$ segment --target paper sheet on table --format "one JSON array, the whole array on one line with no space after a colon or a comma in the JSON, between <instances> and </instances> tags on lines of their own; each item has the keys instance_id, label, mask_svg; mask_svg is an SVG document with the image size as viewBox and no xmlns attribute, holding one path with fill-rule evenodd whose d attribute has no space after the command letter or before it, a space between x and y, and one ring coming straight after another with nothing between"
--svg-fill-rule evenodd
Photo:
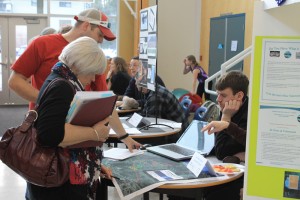
<instances>
[{"instance_id":1,"label":"paper sheet on table","mask_svg":"<svg viewBox=\"0 0 300 200\"><path fill-rule=\"evenodd\" d=\"M107 150L103 152L104 157L113 159L118 160L122 160L135 156L145 153L143 152L145 151L134 149L132 153L127 149L121 148L113 148L108 150Z\"/></svg>"},{"instance_id":2,"label":"paper sheet on table","mask_svg":"<svg viewBox=\"0 0 300 200\"><path fill-rule=\"evenodd\" d=\"M124 128L125 129L130 129L129 126L124 123L122 123L122 125ZM111 127L109 134L111 135L116 134L116 133ZM139 133L141 132L138 132L135 134ZM129 131L128 134L130 134Z\"/></svg>"},{"instance_id":3,"label":"paper sheet on table","mask_svg":"<svg viewBox=\"0 0 300 200\"><path fill-rule=\"evenodd\" d=\"M139 134L143 133L136 128L124 128L126 132L127 133L131 135L138 134ZM116 134L114 130L112 129L111 128L109 134Z\"/></svg>"}]
</instances>

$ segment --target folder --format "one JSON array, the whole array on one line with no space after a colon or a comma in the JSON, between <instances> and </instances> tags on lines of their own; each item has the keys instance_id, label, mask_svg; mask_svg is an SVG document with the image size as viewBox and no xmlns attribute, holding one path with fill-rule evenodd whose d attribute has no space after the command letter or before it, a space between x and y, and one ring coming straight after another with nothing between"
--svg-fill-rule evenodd
<instances>
[{"instance_id":1,"label":"folder","mask_svg":"<svg viewBox=\"0 0 300 200\"><path fill-rule=\"evenodd\" d=\"M105 119L107 117L112 114L115 104L117 97L113 92L109 91L94 92L86 91L78 91L75 95L71 104L66 120L66 122L74 125L87 126L91 127L98 122Z\"/></svg>"},{"instance_id":2,"label":"folder","mask_svg":"<svg viewBox=\"0 0 300 200\"><path fill-rule=\"evenodd\" d=\"M99 92L83 91L78 91L75 95L71 103L70 108L68 114L66 118L66 122L75 125L91 127L98 122L103 120L112 114L113 110L114 110L117 97L112 91L103 91ZM78 148L98 146L102 145L102 142L92 141L88 141L73 145L68 148Z\"/></svg>"}]
</instances>

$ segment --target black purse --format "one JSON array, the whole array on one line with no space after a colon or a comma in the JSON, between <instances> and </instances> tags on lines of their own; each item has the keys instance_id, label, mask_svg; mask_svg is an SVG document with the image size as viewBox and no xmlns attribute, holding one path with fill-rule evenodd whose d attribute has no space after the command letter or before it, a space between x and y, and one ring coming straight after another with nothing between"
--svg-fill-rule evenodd
<instances>
[{"instance_id":1,"label":"black purse","mask_svg":"<svg viewBox=\"0 0 300 200\"><path fill-rule=\"evenodd\" d=\"M69 157L67 152L62 147L45 147L40 145L37 140L37 131L34 127L34 123L38 117L38 113L36 111L38 108L38 104L35 109L29 111L22 124L17 127L9 128L4 134L0 142L0 158L2 162L22 177L28 182L43 187L55 187L60 186L69 180ZM58 78L50 82L42 94L41 99L47 92L50 87L58 80L66 80Z\"/></svg>"}]
</instances>

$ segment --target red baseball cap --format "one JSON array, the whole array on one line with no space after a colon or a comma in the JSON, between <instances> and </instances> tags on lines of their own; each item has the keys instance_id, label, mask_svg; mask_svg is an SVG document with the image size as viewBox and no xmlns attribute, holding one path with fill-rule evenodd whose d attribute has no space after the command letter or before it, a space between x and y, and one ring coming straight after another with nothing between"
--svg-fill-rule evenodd
<instances>
[{"instance_id":1,"label":"red baseball cap","mask_svg":"<svg viewBox=\"0 0 300 200\"><path fill-rule=\"evenodd\" d=\"M92 8L93 9L89 9L85 10L74 17L75 20L80 21L88 22L92 24L98 25L103 34L105 39L109 41L115 40L116 38L116 36L111 32L110 28L111 24L108 21L108 19L106 15L102 12L96 9Z\"/></svg>"}]
</instances>

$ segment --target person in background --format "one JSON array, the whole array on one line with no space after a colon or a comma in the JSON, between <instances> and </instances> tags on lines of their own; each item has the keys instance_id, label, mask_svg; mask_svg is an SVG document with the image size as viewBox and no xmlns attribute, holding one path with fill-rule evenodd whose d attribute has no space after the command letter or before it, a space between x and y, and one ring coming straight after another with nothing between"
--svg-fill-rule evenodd
<instances>
[{"instance_id":1,"label":"person in background","mask_svg":"<svg viewBox=\"0 0 300 200\"><path fill-rule=\"evenodd\" d=\"M51 27L47 27L45 28L41 31L40 36L44 35L55 34L57 33L57 30Z\"/></svg>"},{"instance_id":2,"label":"person in background","mask_svg":"<svg viewBox=\"0 0 300 200\"><path fill-rule=\"evenodd\" d=\"M132 77L126 90L124 94L124 96L126 96L134 99L139 103L139 107L143 108L144 107L145 99L144 95L141 91L140 92L136 86L136 77L139 71L142 67L142 61L138 59L140 58L137 56L134 57L133 56L130 62L130 66L129 68ZM161 78L157 75L155 80L157 84L162 86L165 87L165 85ZM123 104L123 102L122 101L118 101L116 105L119 106Z\"/></svg>"},{"instance_id":3,"label":"person in background","mask_svg":"<svg viewBox=\"0 0 300 200\"><path fill-rule=\"evenodd\" d=\"M221 109L221 117L220 121L212 121L200 131L208 131L208 134L216 134L215 147L215 153L216 157L224 162L234 162L238 164L240 161L245 162L246 137L247 131L248 105L248 95L247 97L249 82L247 76L240 71L230 71L221 76L216 83L216 90L218 94L217 101ZM241 178L228 184L207 188L205 196L207 200L227 199L236 200L240 200L240 190L243 186L243 176Z\"/></svg>"},{"instance_id":4,"label":"person in background","mask_svg":"<svg viewBox=\"0 0 300 200\"><path fill-rule=\"evenodd\" d=\"M131 78L129 74L128 73L128 67L126 62L123 58L119 57L115 57L111 59L110 65L110 69L107 74L106 82L107 82L108 89L113 91L115 94L119 96L119 99L122 99Z\"/></svg>"},{"instance_id":5,"label":"person in background","mask_svg":"<svg viewBox=\"0 0 300 200\"><path fill-rule=\"evenodd\" d=\"M145 117L157 117L159 118L171 120L180 123L182 123L181 130L181 134L188 127L189 123L184 111L182 107L176 97L166 88L160 85L157 85L156 90L157 91L153 91L143 87L142 88L137 80L136 82L136 86L139 91L144 94L145 97L144 102L143 108L141 112L141 115ZM168 142L176 142L180 135L176 135L176 136L170 138Z\"/></svg>"},{"instance_id":6,"label":"person in background","mask_svg":"<svg viewBox=\"0 0 300 200\"><path fill-rule=\"evenodd\" d=\"M24 52L11 67L12 72L8 82L10 88L20 96L29 101L29 107L30 109L34 108L34 103L37 99L39 91L46 78L50 73L52 66L58 61L58 57L64 47L70 42L82 36L87 36L92 38L99 43L102 43L103 39L110 41L116 38L109 28L110 26L108 19L104 13L95 9L87 9L73 18L77 21L76 22L73 28L68 32L64 34L54 34L41 36L32 41ZM101 75L98 75L95 80L88 89L97 90L108 90L105 81L105 76ZM31 76L31 84L26 81Z\"/></svg>"},{"instance_id":7,"label":"person in background","mask_svg":"<svg viewBox=\"0 0 300 200\"><path fill-rule=\"evenodd\" d=\"M184 66L183 73L184 75L190 72L193 74L192 90L190 91L191 95L195 95L196 94L203 98L203 94L205 91L205 81L208 77L207 73L206 73L202 67L198 64L194 55L188 55L184 60ZM210 95L206 93L205 94L205 100L210 100ZM197 86L197 82L198 82L198 86ZM197 87L197 89L196 90L196 85Z\"/></svg>"},{"instance_id":8,"label":"person in background","mask_svg":"<svg viewBox=\"0 0 300 200\"><path fill-rule=\"evenodd\" d=\"M58 33L63 34L67 33L68 32L72 29L72 25L65 25L61 27L58 31Z\"/></svg>"},{"instance_id":9,"label":"person in background","mask_svg":"<svg viewBox=\"0 0 300 200\"><path fill-rule=\"evenodd\" d=\"M47 27L43 29L40 33L40 34L33 37L28 41L28 45L29 44L35 39L41 36L46 35L55 34L57 33L56 29L55 29L51 27Z\"/></svg>"},{"instance_id":10,"label":"person in background","mask_svg":"<svg viewBox=\"0 0 300 200\"><path fill-rule=\"evenodd\" d=\"M140 61L138 56L134 56L130 61L129 70L131 74L131 77L135 77L136 74L140 68L141 64L142 65L141 61Z\"/></svg>"}]
</instances>

